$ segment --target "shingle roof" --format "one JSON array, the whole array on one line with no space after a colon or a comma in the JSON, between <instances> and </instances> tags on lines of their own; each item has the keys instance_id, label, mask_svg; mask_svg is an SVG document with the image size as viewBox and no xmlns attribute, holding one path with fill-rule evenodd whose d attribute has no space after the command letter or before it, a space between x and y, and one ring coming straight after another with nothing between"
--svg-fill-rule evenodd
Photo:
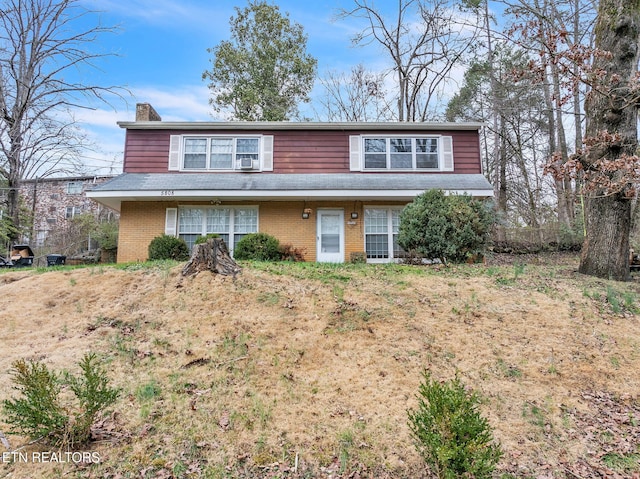
<instances>
[{"instance_id":1,"label":"shingle roof","mask_svg":"<svg viewBox=\"0 0 640 479\"><path fill-rule=\"evenodd\" d=\"M302 199L311 200L341 199L376 200L410 200L423 191L436 188L458 193L466 193L476 196L492 196L492 187L482 174L398 174L392 173L330 174L225 173L221 174L201 173L125 173L90 190L87 195L118 210L120 201L146 201L176 199L180 200L222 198L228 200L245 200L249 199L270 200Z\"/></svg>"}]
</instances>

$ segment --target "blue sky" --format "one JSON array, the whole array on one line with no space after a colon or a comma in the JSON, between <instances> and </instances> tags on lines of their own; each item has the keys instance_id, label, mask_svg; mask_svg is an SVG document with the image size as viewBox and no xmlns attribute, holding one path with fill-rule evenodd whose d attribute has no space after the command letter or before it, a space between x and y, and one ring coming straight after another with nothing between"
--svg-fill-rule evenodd
<instances>
[{"instance_id":1,"label":"blue sky","mask_svg":"<svg viewBox=\"0 0 640 479\"><path fill-rule=\"evenodd\" d=\"M244 0L82 0L86 8L97 11L102 25L118 27L117 32L104 34L91 49L118 55L99 61L99 71L81 71L88 81L96 81L103 85L115 85L127 88L132 93L124 101L114 97L111 107L97 103L92 110L81 110L76 114L79 122L97 144L100 151L87 153L85 162L95 167L89 173L120 173L124 136L124 131L117 126L116 121L134 121L135 103L150 102L165 121L204 121L217 120L208 102L208 89L202 78L202 72L210 68L210 55L207 50L230 37L230 17L235 14L234 7L244 8L248 3ZM318 60L318 74L323 77L327 71L350 71L351 67L361 62L370 70L383 68L384 55L375 47L352 47L350 39L352 34L360 30L357 18L335 20L338 9L351 7L351 0L278 0L270 2L279 5L281 13L288 12L291 20L302 25L308 37L307 51ZM85 20L95 22L98 18L92 14Z\"/></svg>"}]
</instances>

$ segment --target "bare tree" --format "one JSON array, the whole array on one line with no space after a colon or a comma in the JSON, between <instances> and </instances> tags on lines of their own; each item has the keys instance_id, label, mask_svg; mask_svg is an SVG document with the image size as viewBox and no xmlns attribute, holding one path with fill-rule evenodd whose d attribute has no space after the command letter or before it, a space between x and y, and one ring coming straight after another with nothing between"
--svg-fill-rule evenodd
<instances>
[{"instance_id":1,"label":"bare tree","mask_svg":"<svg viewBox=\"0 0 640 479\"><path fill-rule=\"evenodd\" d=\"M570 155L582 147L583 114L581 104L585 87L581 75L584 63L590 61L590 55L584 53L591 48L594 14L594 6L591 1L577 0L506 0L507 12L514 17L514 24L509 32L512 39L533 57L526 71L537 73L538 81L544 86L545 96L544 102L547 118L551 163L555 169L561 170L569 159ZM557 214L559 222L570 227L574 227L577 189L573 178L555 174L554 183L557 200ZM572 118L573 122L572 128L567 128ZM573 133L573 144L569 137Z\"/></svg>"},{"instance_id":2,"label":"bare tree","mask_svg":"<svg viewBox=\"0 0 640 479\"><path fill-rule=\"evenodd\" d=\"M350 17L364 18L368 25L361 32L353 37L352 42L357 45L378 44L390 57L397 86L397 121L424 121L434 115L435 104L442 93L442 88L455 66L460 64L465 53L472 47L477 28L465 24L461 15L451 7L447 0L398 0L398 7L393 18L386 18L382 11L376 8L371 0L353 0L355 5L352 9L340 11L341 18Z\"/></svg>"},{"instance_id":3,"label":"bare tree","mask_svg":"<svg viewBox=\"0 0 640 479\"><path fill-rule=\"evenodd\" d=\"M319 100L324 109L324 114L329 121L386 121L392 119L392 110L387 99L387 93L384 86L385 74L367 71L362 64L352 67L350 75L329 72L326 77L320 80L326 94Z\"/></svg>"},{"instance_id":4,"label":"bare tree","mask_svg":"<svg viewBox=\"0 0 640 479\"><path fill-rule=\"evenodd\" d=\"M93 12L82 7L79 0L4 0L0 14L0 176L6 180L8 216L13 224L9 236L10 241L17 240L20 228L19 201L18 191L21 180L37 176L44 177L73 168L84 141L70 113L71 108L85 108L94 100L106 102L108 95L121 92L119 88L112 86L100 86L69 80L80 70L87 67L94 68L96 60L109 54L91 52L100 35L115 30L98 24L88 28L82 25Z\"/></svg>"},{"instance_id":5,"label":"bare tree","mask_svg":"<svg viewBox=\"0 0 640 479\"><path fill-rule=\"evenodd\" d=\"M550 191L542 177L542 167L549 155L546 139L546 118L540 106L543 101L543 86L528 76L519 74L529 62L529 57L520 49L509 48L503 44L496 44L491 61L471 64L464 77L464 81L459 91L449 102L445 117L450 121L481 121L487 125L481 138L486 161L484 170L490 181L499 185L499 193L496 197L497 208L505 225L524 225L537 229L546 219L547 201Z\"/></svg>"}]
</instances>

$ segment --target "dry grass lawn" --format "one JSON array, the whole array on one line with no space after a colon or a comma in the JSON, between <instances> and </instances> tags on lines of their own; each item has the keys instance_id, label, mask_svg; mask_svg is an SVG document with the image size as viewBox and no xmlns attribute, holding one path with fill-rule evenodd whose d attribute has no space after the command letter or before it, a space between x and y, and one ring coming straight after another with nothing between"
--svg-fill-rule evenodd
<instances>
[{"instance_id":1,"label":"dry grass lawn","mask_svg":"<svg viewBox=\"0 0 640 479\"><path fill-rule=\"evenodd\" d=\"M235 477L328 478L431 478L413 445L407 426L407 409L413 408L424 369L443 381L457 376L482 397L482 408L505 452L495 477L555 478L640 477L640 282L618 283L578 275L576 257L543 258L530 257L523 263L452 266L448 269L389 265L246 264L236 280L206 273L182 279L177 263L10 271L0 272L0 400L16 396L11 379L12 363L21 358L43 361L50 369L76 371L78 361L87 351L99 354L113 384L122 389L120 399L94 427L94 441L83 449L99 455L97 464L68 462L0 461L0 478L85 477L104 478ZM49 449L9 433L0 413L0 427L13 447L26 454Z\"/></svg>"}]
</instances>

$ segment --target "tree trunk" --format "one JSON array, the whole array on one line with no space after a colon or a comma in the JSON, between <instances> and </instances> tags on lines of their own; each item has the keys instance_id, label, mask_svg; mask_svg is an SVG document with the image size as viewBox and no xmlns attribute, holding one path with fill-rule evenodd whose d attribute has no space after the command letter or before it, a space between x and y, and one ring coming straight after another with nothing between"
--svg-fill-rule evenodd
<instances>
[{"instance_id":1,"label":"tree trunk","mask_svg":"<svg viewBox=\"0 0 640 479\"><path fill-rule=\"evenodd\" d=\"M500 142L498 162L498 183L499 181L497 202L498 210L506 216L508 208L508 197L507 174L507 146L506 141L507 135L505 131L505 120L501 113L500 118Z\"/></svg>"},{"instance_id":2,"label":"tree trunk","mask_svg":"<svg viewBox=\"0 0 640 479\"><path fill-rule=\"evenodd\" d=\"M621 140L604 142L588 150L584 159L585 170L597 166L598 160L615 160L624 155L635 155L637 147L637 101L625 86L635 78L638 68L640 28L640 0L600 0L595 31L595 46L599 51L610 52L611 56L595 55L593 71L605 73L601 81L590 93L585 103L585 110L587 121L586 138L597 138L604 132L620 134ZM587 235L583 247L579 272L587 274L622 281L629 279L629 240L631 221L631 199L627 193L628 188L622 171L597 171L617 186L617 191L610 191L599 187L588 190L585 207Z\"/></svg>"},{"instance_id":3,"label":"tree trunk","mask_svg":"<svg viewBox=\"0 0 640 479\"><path fill-rule=\"evenodd\" d=\"M8 242L11 245L19 241L21 228L20 219L20 194L19 196L20 181L9 178L7 185L8 187L7 202L7 214L11 223L7 232Z\"/></svg>"},{"instance_id":4,"label":"tree trunk","mask_svg":"<svg viewBox=\"0 0 640 479\"><path fill-rule=\"evenodd\" d=\"M549 63L551 75L551 79L553 83L553 92L554 106L556 118L557 152L561 160L562 165L566 164L569 159L569 154L565 129L564 108L563 95L561 83L561 74L559 68L558 63L550 59ZM561 194L558 199L562 204L562 208L564 212L565 220L564 224L569 228L573 228L575 217L575 203L573 187L571 178L565 177L560 185L561 189ZM559 17L556 7L555 2L550 2L549 6L551 10L554 24L558 23Z\"/></svg>"},{"instance_id":5,"label":"tree trunk","mask_svg":"<svg viewBox=\"0 0 640 479\"><path fill-rule=\"evenodd\" d=\"M20 130L21 122L19 121L4 119L10 126L7 137L8 136L10 148L7 157L8 168L7 183L8 190L7 201L7 213L11 222L11 226L7 235L10 244L16 243L19 239L22 232L22 228L20 214L20 194L21 178L20 167L24 164L21 160L21 151L23 143L23 138Z\"/></svg>"},{"instance_id":6,"label":"tree trunk","mask_svg":"<svg viewBox=\"0 0 640 479\"><path fill-rule=\"evenodd\" d=\"M629 231L631 212L631 202L627 200L621 201L613 196L589 198L586 203L587 236L583 245L579 272L599 277L624 281L629 280L630 276L629 259Z\"/></svg>"},{"instance_id":7,"label":"tree trunk","mask_svg":"<svg viewBox=\"0 0 640 479\"><path fill-rule=\"evenodd\" d=\"M188 276L196 274L202 271L209 271L227 276L231 275L234 279L241 269L237 264L230 256L227 246L221 238L210 238L205 243L197 244L194 246L191 258L182 271L182 276Z\"/></svg>"},{"instance_id":8,"label":"tree trunk","mask_svg":"<svg viewBox=\"0 0 640 479\"><path fill-rule=\"evenodd\" d=\"M548 130L547 132L549 144L549 156L556 154L558 150L557 139L557 132L555 110L553 99L551 75L547 60L545 58L545 73L546 79L544 85L545 106L548 124ZM564 199L564 182L560 179L556 179L554 184L557 198L557 213L558 221L562 224L569 224L569 217Z\"/></svg>"}]
</instances>

